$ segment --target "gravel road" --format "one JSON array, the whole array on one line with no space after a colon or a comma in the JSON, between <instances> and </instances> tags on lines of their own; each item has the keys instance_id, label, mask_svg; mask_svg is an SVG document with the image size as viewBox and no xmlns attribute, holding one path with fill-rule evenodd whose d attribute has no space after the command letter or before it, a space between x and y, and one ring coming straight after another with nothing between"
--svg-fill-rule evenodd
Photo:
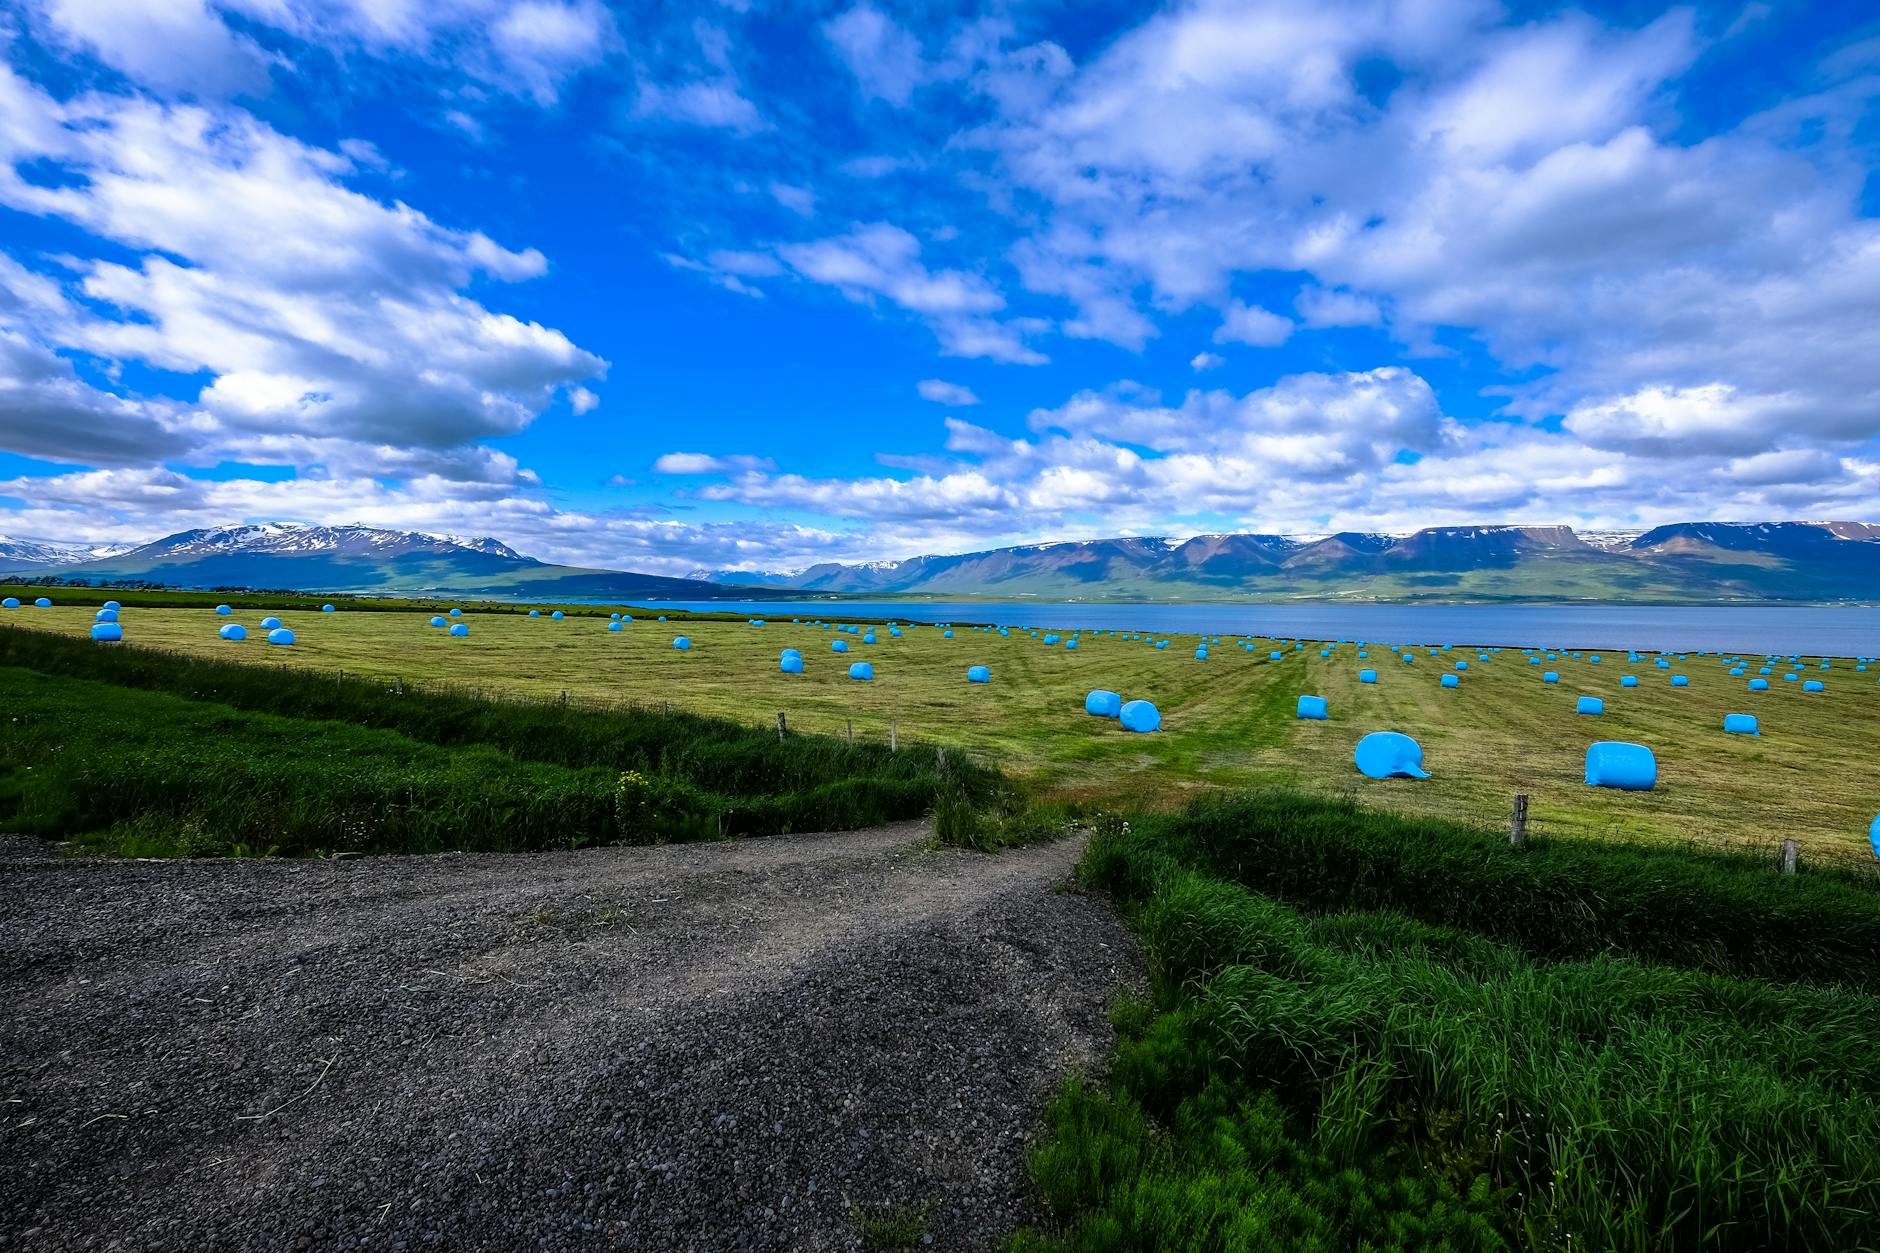
<instances>
[{"instance_id":1,"label":"gravel road","mask_svg":"<svg viewBox=\"0 0 1880 1253\"><path fill-rule=\"evenodd\" d=\"M1141 981L1134 945L1104 902L1063 888L1080 847L1075 840L993 856L930 848L918 823L876 830L645 849L317 861L125 862L51 859L33 842L0 839L0 1245L4 1250L827 1250L863 1248L863 1216L926 1214L920 1248L983 1249L1029 1218L1022 1157L1044 1103L1067 1070L1097 1066L1111 1043L1104 1009L1117 988Z\"/></svg>"}]
</instances>

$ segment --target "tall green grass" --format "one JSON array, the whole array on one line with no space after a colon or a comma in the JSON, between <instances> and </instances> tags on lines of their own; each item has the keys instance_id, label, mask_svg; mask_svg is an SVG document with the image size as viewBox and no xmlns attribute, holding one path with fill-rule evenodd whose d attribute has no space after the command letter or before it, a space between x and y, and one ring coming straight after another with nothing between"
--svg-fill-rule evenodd
<instances>
[{"instance_id":1,"label":"tall green grass","mask_svg":"<svg viewBox=\"0 0 1880 1253\"><path fill-rule=\"evenodd\" d=\"M1185 816L1109 825L1094 838L1082 872L1124 906L1149 958L1153 1001L1121 1015L1122 1042L1103 1086L1068 1085L1031 1167L1051 1223L1014 1239L1013 1250L1453 1249L1644 1250L1877 1249L1880 1234L1880 995L1846 986L1745 977L1667 963L1682 953L1710 965L1712 929L1739 925L1752 884L1777 897L1798 885L1750 863L1718 859L1707 876L1672 878L1695 949L1672 950L1631 923L1629 892L1650 877L1629 849L1597 845L1561 860L1585 915L1569 956L1553 955L1529 933L1520 881L1475 880L1478 890L1517 894L1497 909L1451 907L1462 926L1433 926L1387 906L1418 900L1420 866L1378 856L1381 816L1293 797L1199 804ZM1287 813L1330 847L1297 895L1311 914L1227 880L1222 870L1265 882L1247 866L1282 853L1273 843ZM1863 923L1880 902L1860 885L1822 878L1813 935ZM1482 836L1416 824L1422 839L1472 850L1477 862L1537 854L1470 843Z\"/></svg>"},{"instance_id":2,"label":"tall green grass","mask_svg":"<svg viewBox=\"0 0 1880 1253\"><path fill-rule=\"evenodd\" d=\"M1873 877L1835 868L1808 869L1790 878L1760 857L1669 846L1566 840L1539 841L1514 849L1502 835L1434 819L1389 814L1333 800L1276 791L1203 799L1181 814L1143 818L1129 835L1103 835L1093 841L1087 864L1093 883L1129 898L1170 865L1190 866L1289 902L1319 910L1390 910L1431 923L1455 926L1508 942L1535 956L1561 958L1620 952L1697 969L1780 978L1841 981L1880 991L1880 895Z\"/></svg>"},{"instance_id":3,"label":"tall green grass","mask_svg":"<svg viewBox=\"0 0 1880 1253\"><path fill-rule=\"evenodd\" d=\"M996 804L1005 787L999 776L961 756L776 734L700 716L479 700L466 693L398 691L378 682L211 661L0 628L0 828L80 838L117 851L147 855L272 851L295 854L329 851L418 852L440 849L513 850L854 828L926 814L943 794L967 804Z\"/></svg>"},{"instance_id":4,"label":"tall green grass","mask_svg":"<svg viewBox=\"0 0 1880 1253\"><path fill-rule=\"evenodd\" d=\"M890 750L885 744L850 744L824 736L789 736L723 719L631 708L603 709L545 701L487 700L465 691L406 688L401 692L378 680L347 678L121 646L106 647L40 632L0 628L0 665L148 690L258 712L386 729L438 746L482 745L524 760L577 768L596 766L683 781L721 797L729 834L855 826L925 813L943 784L979 804L999 794L1005 785L999 775L956 752L941 758L928 749Z\"/></svg>"}]
</instances>

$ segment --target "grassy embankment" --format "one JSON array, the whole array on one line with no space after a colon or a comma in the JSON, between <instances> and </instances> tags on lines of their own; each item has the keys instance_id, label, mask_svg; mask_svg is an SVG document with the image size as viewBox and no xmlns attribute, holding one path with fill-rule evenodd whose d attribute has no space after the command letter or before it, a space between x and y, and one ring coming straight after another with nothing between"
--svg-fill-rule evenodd
<instances>
[{"instance_id":1,"label":"grassy embankment","mask_svg":"<svg viewBox=\"0 0 1880 1253\"><path fill-rule=\"evenodd\" d=\"M73 839L133 855L517 850L858 827L927 813L942 794L985 806L997 802L1003 787L996 776L965 759L816 737L789 736L700 715L477 699L457 692L397 691L381 682L93 644L38 632L0 629L0 828Z\"/></svg>"},{"instance_id":2,"label":"grassy embankment","mask_svg":"<svg viewBox=\"0 0 1880 1253\"><path fill-rule=\"evenodd\" d=\"M670 647L679 625L640 618L614 633L593 617L557 622L468 606L469 639L452 639L425 624L429 612L282 613L300 639L290 650L216 639L217 618L202 610L142 607L137 593L121 593L128 641L208 656L472 692L680 710L769 728L783 711L794 729L885 743L892 720L899 738L964 749L1026 782L1040 798L1090 807L1169 809L1206 790L1285 785L1393 810L1503 824L1512 793L1530 794L1535 832L1732 846L1798 839L1806 859L1871 860L1864 835L1880 798L1869 746L1880 740L1880 672L1859 673L1848 660L1805 675L1826 680L1826 692L1806 694L1775 674L1770 693L1752 694L1713 657L1690 657L1670 671L1608 652L1598 664L1566 655L1539 668L1511 649L1482 662L1465 649L1404 664L1378 646L1362 661L1351 644L1322 659L1314 646L1269 662L1270 640L1245 653L1225 638L1205 662L1193 658L1194 639L1175 637L1169 648L1086 632L1076 653L1016 631L1007 639L962 628L950 640L926 626L831 654L833 633L787 622L686 621L690 653ZM1660 786L1651 794L1589 789L1581 781L1585 746L1596 738L1649 743L1660 758ZM1351 767L1351 747L1366 730L1401 729L1422 741L1433 778L1423 782L1362 780ZM1155 701L1165 716L1161 734L1135 737L1081 712L1084 692L1099 685ZM68 605L0 618L78 636L89 630L91 610ZM1302 692L1328 698L1331 722L1296 721L1292 705ZM1757 739L1722 733L1724 713L1756 712L1764 731ZM807 674L780 674L776 654L787 645L804 650ZM1472 662L1459 690L1440 689L1437 676L1463 656ZM1573 713L1578 694L1602 696L1608 712L1598 719ZM978 662L992 667L990 685L967 685L964 668ZM874 663L873 683L847 679L851 659ZM1363 667L1379 670L1377 685L1359 684ZM1542 685L1543 668L1561 673L1559 686ZM1671 673L1688 674L1689 688L1669 687ZM237 614L253 631L258 611Z\"/></svg>"},{"instance_id":3,"label":"grassy embankment","mask_svg":"<svg viewBox=\"0 0 1880 1253\"><path fill-rule=\"evenodd\" d=\"M1875 1249L1880 1228L1880 973L1874 969L1880 898L1867 882L1835 872L1785 878L1748 859L1566 842L1514 849L1448 823L1400 819L1299 796L1257 795L1100 830L1081 869L1087 883L1113 894L1145 942L1154 1002L1120 1007L1120 1049L1102 1085L1070 1084L1055 1105L1031 1168L1051 1223L1011 1242L1022 1253L1158 1250L1646 1250Z\"/></svg>"}]
</instances>

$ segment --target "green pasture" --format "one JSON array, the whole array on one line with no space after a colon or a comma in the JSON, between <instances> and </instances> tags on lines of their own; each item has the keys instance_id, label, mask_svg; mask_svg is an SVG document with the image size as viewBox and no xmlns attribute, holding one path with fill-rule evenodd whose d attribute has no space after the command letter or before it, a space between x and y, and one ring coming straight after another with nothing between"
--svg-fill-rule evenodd
<instances>
[{"instance_id":1,"label":"green pasture","mask_svg":"<svg viewBox=\"0 0 1880 1253\"><path fill-rule=\"evenodd\" d=\"M1499 826L1516 792L1530 795L1533 833L1767 846L1794 837L1809 857L1867 859L1867 828L1880 804L1880 667L1861 673L1848 658L1803 672L1827 688L1807 695L1777 667L1768 693L1750 693L1716 656L1690 656L1668 670L1612 652L1529 665L1520 651L1416 650L1409 665L1385 646L1336 646L1331 657L1258 638L1249 652L1224 635L1205 661L1193 657L1197 637L1170 636L1167 646L1086 632L1074 652L1017 629L1006 638L961 625L950 640L935 626L877 630L878 644L787 620L657 622L645 611L614 633L603 616L551 620L464 606L469 638L450 638L422 612L278 610L299 641L286 649L265 644L257 607L220 619L207 609L139 607L137 593L122 593L125 639L134 645L495 695L559 698L586 705L663 706L771 727L783 712L792 730L880 741L960 747L1036 786L1044 796L1107 807L1170 808L1204 789L1282 784L1396 810ZM1656 792L1622 793L1583 786L1583 752L1594 739L1638 740L1656 750L1660 775ZM1422 741L1431 780L1366 781L1351 766L1351 749L1364 732L1398 729ZM1164 716L1161 733L1136 736L1082 712L1085 692L1099 686L1155 702ZM1 621L82 636L90 628L92 607L9 610ZM1726 712L1756 713L1764 732L1756 739L1722 732ZM1298 721L1293 709L1301 693L1326 697L1331 721ZM792 645L805 654L806 674L781 674L777 654ZM1604 717L1577 716L1574 701L1583 693L1605 700ZM215 634L230 619L249 627L249 640L231 644ZM1458 690L1438 686L1459 659L1470 663ZM874 664L872 683L846 677L852 660ZM991 684L968 684L967 666L989 665ZM1358 682L1364 667L1379 671L1375 686ZM694 642L688 653L671 647L681 632ZM1543 669L1560 672L1558 687L1541 683ZM835 638L849 641L846 656L830 651ZM1689 687L1672 688L1670 675L1688 675Z\"/></svg>"}]
</instances>

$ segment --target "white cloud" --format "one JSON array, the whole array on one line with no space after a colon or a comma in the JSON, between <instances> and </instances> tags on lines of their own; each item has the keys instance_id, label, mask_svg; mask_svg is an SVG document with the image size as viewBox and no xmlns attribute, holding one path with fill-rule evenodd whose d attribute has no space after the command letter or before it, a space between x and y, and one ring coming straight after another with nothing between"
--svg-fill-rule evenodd
<instances>
[{"instance_id":1,"label":"white cloud","mask_svg":"<svg viewBox=\"0 0 1880 1253\"><path fill-rule=\"evenodd\" d=\"M287 139L239 109L164 105L143 98L92 94L61 105L0 66L0 94L20 109L19 125L0 134L0 204L25 213L61 219L129 250L128 262L67 260L83 303L48 304L43 294L29 324L51 346L188 375L208 374L191 418L191 438L202 456L224 441L270 434L437 450L523 429L559 394L604 372L606 364L554 330L489 310L460 292L478 276L509 282L543 272L541 253L506 249L478 232L446 229L405 204L386 204L344 186L354 158ZM26 178L21 169L36 163L65 175L53 181ZM174 450L174 438L153 439L152 457ZM163 406L143 405L147 421L159 420Z\"/></svg>"},{"instance_id":2,"label":"white cloud","mask_svg":"<svg viewBox=\"0 0 1880 1253\"><path fill-rule=\"evenodd\" d=\"M57 43L93 56L135 81L165 91L213 96L265 90L270 58L253 40L233 32L204 0L46 0L34 16Z\"/></svg>"},{"instance_id":3,"label":"white cloud","mask_svg":"<svg viewBox=\"0 0 1880 1253\"><path fill-rule=\"evenodd\" d=\"M1381 311L1374 300L1358 294L1319 287L1307 287L1298 294L1295 305L1306 325L1313 328L1371 326L1379 325L1382 320Z\"/></svg>"},{"instance_id":4,"label":"white cloud","mask_svg":"<svg viewBox=\"0 0 1880 1253\"><path fill-rule=\"evenodd\" d=\"M1039 364L1046 359L1024 342L1024 335L1035 327L1023 321L1000 321L988 316L1005 308L1005 299L989 281L979 275L956 269L931 269L922 261L920 241L911 233L890 223L859 224L844 235L778 246L774 252L801 277L835 288L850 300L869 305L882 300L927 320L947 355L988 358L1008 363Z\"/></svg>"},{"instance_id":5,"label":"white cloud","mask_svg":"<svg viewBox=\"0 0 1880 1253\"><path fill-rule=\"evenodd\" d=\"M1201 372L1216 369L1225 364L1225 359L1217 354L1206 351L1199 353L1190 360L1190 367L1197 372Z\"/></svg>"},{"instance_id":6,"label":"white cloud","mask_svg":"<svg viewBox=\"0 0 1880 1253\"><path fill-rule=\"evenodd\" d=\"M816 196L812 189L772 180L768 188L771 195L781 206L802 217L809 218L814 216L816 207Z\"/></svg>"},{"instance_id":7,"label":"white cloud","mask_svg":"<svg viewBox=\"0 0 1880 1253\"><path fill-rule=\"evenodd\" d=\"M981 404L980 398L968 387L938 379L928 379L917 382L917 393L924 399L941 404L956 407L963 407Z\"/></svg>"},{"instance_id":8,"label":"white cloud","mask_svg":"<svg viewBox=\"0 0 1880 1253\"><path fill-rule=\"evenodd\" d=\"M859 4L823 24L823 32L854 75L864 96L904 107L927 74L919 40L870 3Z\"/></svg>"},{"instance_id":9,"label":"white cloud","mask_svg":"<svg viewBox=\"0 0 1880 1253\"><path fill-rule=\"evenodd\" d=\"M743 455L723 456L684 452L662 454L652 465L656 473L675 475L711 475L760 471L774 468L774 464L767 458Z\"/></svg>"},{"instance_id":10,"label":"white cloud","mask_svg":"<svg viewBox=\"0 0 1880 1253\"><path fill-rule=\"evenodd\" d=\"M1234 342L1263 347L1273 347L1284 343L1290 336L1294 324L1289 319L1259 307L1236 301L1229 304L1223 312L1223 321L1212 337L1216 343Z\"/></svg>"}]
</instances>

